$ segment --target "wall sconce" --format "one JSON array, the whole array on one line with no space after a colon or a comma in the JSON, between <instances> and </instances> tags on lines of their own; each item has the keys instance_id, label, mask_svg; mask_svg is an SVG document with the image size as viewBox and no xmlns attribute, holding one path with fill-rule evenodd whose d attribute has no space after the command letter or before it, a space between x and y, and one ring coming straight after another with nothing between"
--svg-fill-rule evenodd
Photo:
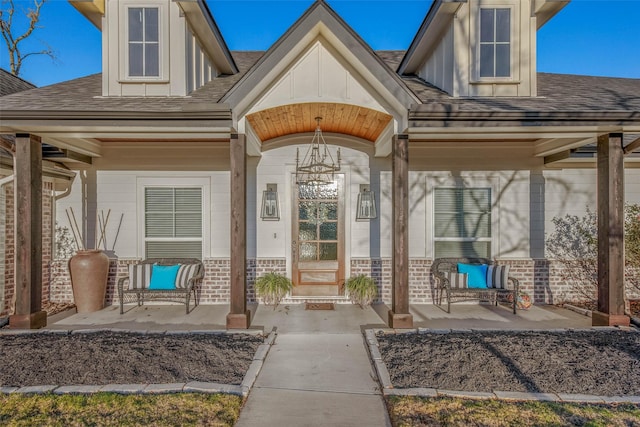
<instances>
[{"instance_id":1,"label":"wall sconce","mask_svg":"<svg viewBox=\"0 0 640 427\"><path fill-rule=\"evenodd\" d=\"M263 193L262 199L261 218L263 220L271 220L278 221L280 217L279 210L278 196L277 189L277 184L267 184L267 189Z\"/></svg>"},{"instance_id":2,"label":"wall sconce","mask_svg":"<svg viewBox=\"0 0 640 427\"><path fill-rule=\"evenodd\" d=\"M360 191L358 195L357 203L357 207L356 220L360 220L375 219L377 216L377 211L376 206L375 197L374 193L370 190L370 186L367 184L360 184Z\"/></svg>"}]
</instances>

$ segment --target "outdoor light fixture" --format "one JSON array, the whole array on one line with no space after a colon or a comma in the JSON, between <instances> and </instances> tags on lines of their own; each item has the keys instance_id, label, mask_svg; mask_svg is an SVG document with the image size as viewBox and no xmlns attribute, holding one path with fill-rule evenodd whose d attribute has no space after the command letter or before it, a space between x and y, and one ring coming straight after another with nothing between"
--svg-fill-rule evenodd
<instances>
[{"instance_id":1,"label":"outdoor light fixture","mask_svg":"<svg viewBox=\"0 0 640 427\"><path fill-rule=\"evenodd\" d=\"M361 184L360 189L357 200L357 205L356 220L376 219L377 215L377 212L375 199L375 195L370 189L369 185Z\"/></svg>"},{"instance_id":2,"label":"outdoor light fixture","mask_svg":"<svg viewBox=\"0 0 640 427\"><path fill-rule=\"evenodd\" d=\"M296 159L296 184L303 184L320 185L332 183L334 179L334 173L340 170L340 149L337 150L337 165L330 152L324 139L320 125L321 117L316 117L317 126L313 138L305 155L300 161L299 150L297 150Z\"/></svg>"},{"instance_id":3,"label":"outdoor light fixture","mask_svg":"<svg viewBox=\"0 0 640 427\"><path fill-rule=\"evenodd\" d=\"M277 184L267 184L267 189L263 193L262 199L261 218L263 220L271 220L278 221L280 217L279 210L278 196L277 189Z\"/></svg>"}]
</instances>

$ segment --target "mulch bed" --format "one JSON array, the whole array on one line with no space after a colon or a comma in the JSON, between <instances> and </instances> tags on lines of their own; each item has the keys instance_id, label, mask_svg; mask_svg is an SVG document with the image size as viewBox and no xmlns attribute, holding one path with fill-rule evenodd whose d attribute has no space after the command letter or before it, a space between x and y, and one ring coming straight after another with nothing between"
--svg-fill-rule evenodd
<instances>
[{"instance_id":1,"label":"mulch bed","mask_svg":"<svg viewBox=\"0 0 640 427\"><path fill-rule=\"evenodd\" d=\"M193 381L212 382L226 384L240 384L258 347L263 341L262 337L243 334L149 334L105 332L71 334L45 333L14 335L0 335L0 386L67 385L104 385L111 384L182 383Z\"/></svg>"},{"instance_id":2,"label":"mulch bed","mask_svg":"<svg viewBox=\"0 0 640 427\"><path fill-rule=\"evenodd\" d=\"M569 331L565 332L531 331L473 331L467 332L378 335L380 350L390 374L392 384L398 388L418 387L465 391L491 392L495 390L521 392L552 392L611 396L640 395L640 333L621 331Z\"/></svg>"}]
</instances>

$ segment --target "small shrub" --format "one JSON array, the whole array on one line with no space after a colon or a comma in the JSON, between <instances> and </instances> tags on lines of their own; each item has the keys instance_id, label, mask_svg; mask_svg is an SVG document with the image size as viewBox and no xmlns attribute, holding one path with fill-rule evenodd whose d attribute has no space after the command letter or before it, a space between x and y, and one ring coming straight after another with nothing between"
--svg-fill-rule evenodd
<instances>
[{"instance_id":1,"label":"small shrub","mask_svg":"<svg viewBox=\"0 0 640 427\"><path fill-rule=\"evenodd\" d=\"M283 275L275 272L270 272L257 279L255 285L256 295L261 298L266 305L273 305L275 309L282 299L293 289L293 285L290 279Z\"/></svg>"},{"instance_id":2,"label":"small shrub","mask_svg":"<svg viewBox=\"0 0 640 427\"><path fill-rule=\"evenodd\" d=\"M75 252L77 248L70 231L68 227L62 226L56 222L55 229L55 259L62 259L66 260L70 258Z\"/></svg>"},{"instance_id":3,"label":"small shrub","mask_svg":"<svg viewBox=\"0 0 640 427\"><path fill-rule=\"evenodd\" d=\"M350 299L353 304L358 304L362 308L363 308L371 304L377 296L378 292L377 286L374 279L363 274L359 274L361 275L350 277L347 281L345 285Z\"/></svg>"},{"instance_id":4,"label":"small shrub","mask_svg":"<svg viewBox=\"0 0 640 427\"><path fill-rule=\"evenodd\" d=\"M581 217L574 215L566 215L562 217L556 217L552 219L555 229L547 239L546 244L548 253L562 265L561 278L570 284L575 293L576 298L588 303L595 304L597 297L598 274L597 269L598 246L597 231L597 215L587 207L586 214ZM627 292L640 293L640 205L633 204L625 206L624 226L625 230L625 284Z\"/></svg>"}]
</instances>

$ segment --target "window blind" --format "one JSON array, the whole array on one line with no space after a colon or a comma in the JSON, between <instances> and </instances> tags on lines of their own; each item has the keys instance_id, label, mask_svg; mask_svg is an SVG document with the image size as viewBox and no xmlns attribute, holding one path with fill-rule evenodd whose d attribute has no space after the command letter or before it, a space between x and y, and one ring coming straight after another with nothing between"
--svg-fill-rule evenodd
<instances>
[{"instance_id":1,"label":"window blind","mask_svg":"<svg viewBox=\"0 0 640 427\"><path fill-rule=\"evenodd\" d=\"M146 187L145 192L145 225L146 257L192 257L201 258L202 252L203 220L202 205L202 188L192 188Z\"/></svg>"},{"instance_id":2,"label":"window blind","mask_svg":"<svg viewBox=\"0 0 640 427\"><path fill-rule=\"evenodd\" d=\"M434 238L436 257L479 256L486 257L490 256L491 250L491 188L435 188L434 193Z\"/></svg>"}]
</instances>

